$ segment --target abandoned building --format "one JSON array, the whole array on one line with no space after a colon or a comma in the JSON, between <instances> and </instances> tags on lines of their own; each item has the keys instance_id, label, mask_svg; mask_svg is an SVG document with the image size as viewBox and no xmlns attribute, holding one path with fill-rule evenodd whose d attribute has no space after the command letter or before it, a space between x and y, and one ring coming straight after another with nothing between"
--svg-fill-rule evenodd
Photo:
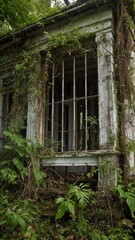
<instances>
[{"instance_id":1,"label":"abandoned building","mask_svg":"<svg viewBox=\"0 0 135 240\"><path fill-rule=\"evenodd\" d=\"M121 1L90 0L80 4L74 4L38 22L28 26L14 33L0 38L0 145L3 146L5 139L3 132L7 129L8 123L18 124L20 119L24 119L26 127L22 132L23 136L31 140L35 143L37 141L47 149L45 156L42 156L42 163L46 166L54 167L55 171L64 175L88 173L91 169L96 169L99 165L98 174L98 186L106 184L115 184L117 181L117 170L118 166L122 166L129 178L133 176L135 164L134 151L130 146L135 142L135 124L134 103L133 105L135 80L134 76L135 56L133 46L134 30L129 26L123 27L120 21L122 14L122 6ZM126 13L132 18L131 6L127 6ZM130 47L127 46L126 41L130 43ZM121 52L125 48L125 55Z\"/></svg>"}]
</instances>

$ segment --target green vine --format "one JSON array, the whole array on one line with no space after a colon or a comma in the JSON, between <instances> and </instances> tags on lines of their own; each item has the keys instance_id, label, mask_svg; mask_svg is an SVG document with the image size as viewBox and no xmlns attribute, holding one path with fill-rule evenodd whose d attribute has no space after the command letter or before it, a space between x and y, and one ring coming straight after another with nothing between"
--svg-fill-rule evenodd
<instances>
[{"instance_id":1,"label":"green vine","mask_svg":"<svg viewBox=\"0 0 135 240\"><path fill-rule=\"evenodd\" d=\"M26 115L27 113L26 111L28 102L27 97L27 92L28 92L27 88L28 86L27 81L28 75L29 75L27 70L28 60L28 55L24 50L21 55L19 57L19 62L15 65L13 73L13 87L14 91L12 108L11 111L10 116L11 114L11 125L13 122L17 122L21 119L26 119Z\"/></svg>"},{"instance_id":2,"label":"green vine","mask_svg":"<svg viewBox=\"0 0 135 240\"><path fill-rule=\"evenodd\" d=\"M134 112L134 106L135 92L133 82L133 70L131 66L131 55L133 48L133 37L132 30L130 29L134 29L134 23L130 15L129 14L129 4L124 0L120 0L117 6L116 23L116 47L117 55L116 62L115 62L117 66L116 70L116 74L118 89L118 95L119 117L119 136L120 148L123 156L122 157L122 166L124 166L124 177L126 182L128 180L129 170L129 165L127 153L123 151L127 148L127 142L125 130L126 116L126 111L127 107L125 101L127 101L130 106L133 110ZM130 5L132 3L133 5L134 1L130 1Z\"/></svg>"},{"instance_id":3,"label":"green vine","mask_svg":"<svg viewBox=\"0 0 135 240\"><path fill-rule=\"evenodd\" d=\"M75 28L71 31L63 32L65 31L60 31L54 35L50 36L48 32L44 32L47 42L46 49L48 58L54 58L54 56L59 56L59 58L63 58L64 54L75 52L79 52L82 53L86 48L87 45L87 49L92 49L93 46L91 40L89 43L87 40L90 36L91 38L94 36L93 33L88 33L85 31L81 31L77 28Z\"/></svg>"}]
</instances>

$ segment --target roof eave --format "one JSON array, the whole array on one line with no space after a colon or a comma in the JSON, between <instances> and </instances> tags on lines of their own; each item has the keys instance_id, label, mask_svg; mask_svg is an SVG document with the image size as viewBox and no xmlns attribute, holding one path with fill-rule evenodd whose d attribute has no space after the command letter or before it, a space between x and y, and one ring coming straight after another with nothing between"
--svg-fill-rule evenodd
<instances>
[{"instance_id":1,"label":"roof eave","mask_svg":"<svg viewBox=\"0 0 135 240\"><path fill-rule=\"evenodd\" d=\"M44 18L35 23L34 23L23 28L13 33L11 33L5 36L0 38L0 44L6 43L10 41L14 40L19 37L24 36L33 31L38 31L36 30L42 29L47 26L54 24L55 22L59 22L68 18L71 17L79 15L81 13L86 12L92 9L94 10L95 9L104 5L105 5L104 0L94 0L91 2L86 2L80 5L76 4L77 5L72 5L69 7L64 9L60 12L46 18Z\"/></svg>"}]
</instances>

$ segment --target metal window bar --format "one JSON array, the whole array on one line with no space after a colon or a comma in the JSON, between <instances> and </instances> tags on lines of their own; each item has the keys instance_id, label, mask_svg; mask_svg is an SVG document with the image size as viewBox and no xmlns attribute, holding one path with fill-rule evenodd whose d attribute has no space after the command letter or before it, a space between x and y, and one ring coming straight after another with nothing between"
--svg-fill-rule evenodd
<instances>
[{"instance_id":1,"label":"metal window bar","mask_svg":"<svg viewBox=\"0 0 135 240\"><path fill-rule=\"evenodd\" d=\"M46 102L47 100L48 104L46 104L45 111L45 135L44 133L45 137L45 146L48 147L49 145L49 141L47 140L51 139L51 137L49 133L49 122L53 121L52 120L49 116L49 111L50 105L52 108L52 102L49 103L49 100L50 90L48 95L47 93Z\"/></svg>"},{"instance_id":2,"label":"metal window bar","mask_svg":"<svg viewBox=\"0 0 135 240\"><path fill-rule=\"evenodd\" d=\"M52 105L51 120L51 140L53 144L54 136L54 75L55 67L55 63L53 63L52 68Z\"/></svg>"},{"instance_id":3,"label":"metal window bar","mask_svg":"<svg viewBox=\"0 0 135 240\"><path fill-rule=\"evenodd\" d=\"M87 107L87 52L85 52L85 150L87 150L87 112L88 114Z\"/></svg>"},{"instance_id":4,"label":"metal window bar","mask_svg":"<svg viewBox=\"0 0 135 240\"><path fill-rule=\"evenodd\" d=\"M48 146L47 140L48 138L48 121L50 120L49 117L49 113L48 115L49 110L48 112L49 108L49 106L48 103L45 109L45 146ZM48 102L48 97L47 100Z\"/></svg>"},{"instance_id":5,"label":"metal window bar","mask_svg":"<svg viewBox=\"0 0 135 240\"><path fill-rule=\"evenodd\" d=\"M98 97L98 95L90 95L92 96L87 96L87 99L93 99ZM83 100L85 100L85 97L79 97L74 99L76 100L76 101ZM73 99L68 99L63 101L65 102L63 103L67 103L72 101ZM63 102L61 101L58 101L54 102L54 104L58 104ZM48 103L47 106L52 105L52 103Z\"/></svg>"},{"instance_id":6,"label":"metal window bar","mask_svg":"<svg viewBox=\"0 0 135 240\"><path fill-rule=\"evenodd\" d=\"M75 151L76 149L76 131L77 133L76 126L76 102L84 99L85 105L84 128L84 133L85 137L84 141L85 149L86 151L88 148L87 136L88 132L88 125L87 121L88 109L87 110L88 104L88 98L93 99L98 97L98 95L94 95L88 96L87 90L88 86L88 69L87 56L87 52L85 52L84 57L85 69L84 67L85 87L85 92L84 97L77 97L76 99L76 92L75 94L76 88L76 59L74 56L73 60L72 65L73 63L73 86L72 84L73 90L73 98L67 99L66 100L64 95L65 81L65 61L63 60L61 65L62 71L62 90L61 88L62 94L62 100L58 101L54 101L55 83L55 78L54 74L55 68L55 63L53 63L52 68L52 96L51 103L49 103L47 104L48 108L51 104L51 120L50 118L51 124L51 138L53 141L54 135L54 124L59 125L58 123L55 123L54 114L55 104L61 104L62 108L61 109L61 130L58 132L61 133L61 152L65 151L64 150L64 133L67 132L72 132L73 140L73 145L72 150ZM64 104L72 101L73 103L73 129L68 129L66 132L64 129ZM49 122L49 117L48 120Z\"/></svg>"},{"instance_id":7,"label":"metal window bar","mask_svg":"<svg viewBox=\"0 0 135 240\"><path fill-rule=\"evenodd\" d=\"M64 146L64 59L62 62L62 123L61 138L61 152L63 152Z\"/></svg>"},{"instance_id":8,"label":"metal window bar","mask_svg":"<svg viewBox=\"0 0 135 240\"><path fill-rule=\"evenodd\" d=\"M75 116L75 110L76 112L75 103L75 82L76 78L75 73L75 56L73 59L73 151L75 151L76 138L75 134L76 136L76 131L75 130L76 126L75 121L76 121Z\"/></svg>"}]
</instances>

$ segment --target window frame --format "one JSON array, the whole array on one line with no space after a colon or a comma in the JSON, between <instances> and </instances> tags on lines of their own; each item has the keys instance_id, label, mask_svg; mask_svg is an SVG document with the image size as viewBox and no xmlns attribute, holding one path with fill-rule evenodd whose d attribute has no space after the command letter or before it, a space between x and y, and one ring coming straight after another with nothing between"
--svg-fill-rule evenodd
<instances>
[{"instance_id":1,"label":"window frame","mask_svg":"<svg viewBox=\"0 0 135 240\"><path fill-rule=\"evenodd\" d=\"M11 74L4 74L0 79L0 131L1 129L0 136L0 147L2 147L4 143L5 139L4 132L7 128L8 119L10 112L11 108L10 110L10 94L13 94L14 90L12 84L12 80L13 78ZM4 104L4 97L6 97L6 107ZM6 81L5 86L4 83L5 79Z\"/></svg>"},{"instance_id":2,"label":"window frame","mask_svg":"<svg viewBox=\"0 0 135 240\"><path fill-rule=\"evenodd\" d=\"M54 137L54 118L55 104L60 104L62 105L62 109L61 126L62 124L61 131L61 151L58 153L63 154L68 152L70 153L71 152L76 153L81 151L81 152L85 151L86 152L91 150L88 150L88 99L91 99L98 98L98 86L97 87L97 94L94 94L88 95L88 54L90 50L85 50L83 54L77 54L72 56L73 69L72 90L72 96L70 99L66 99L64 95L65 91L65 66L66 58L63 57L62 62L61 61L62 66L61 93L61 100L55 101L55 90L54 92L55 86L55 80L57 81L55 78L55 61L53 61L52 66L52 81L50 82L51 88L51 103L48 95L48 101L46 105L46 109L48 108L47 107L51 106L51 134L51 146L53 149ZM64 151L64 104L68 102L72 102L73 112L72 111L73 123L73 133L72 135L73 139L73 143L72 141L73 146L72 150ZM84 122L85 122L84 126L85 132L84 131L85 137L85 145L84 149L81 150L77 149L76 124L77 126L76 119L76 109L77 111L76 102L80 100L84 100L84 104L85 108L84 112L85 112ZM76 71L77 67L76 66L76 62L77 56L81 57L84 56L84 86L84 92L85 92L83 97L77 97L76 94ZM48 133L47 127L45 127L45 139L47 139L47 131ZM97 60L96 63L96 73L97 75ZM98 85L98 76L96 76L97 78L96 80ZM55 154L58 154L57 150ZM45 115L47 115L46 112L45 110Z\"/></svg>"}]
</instances>

